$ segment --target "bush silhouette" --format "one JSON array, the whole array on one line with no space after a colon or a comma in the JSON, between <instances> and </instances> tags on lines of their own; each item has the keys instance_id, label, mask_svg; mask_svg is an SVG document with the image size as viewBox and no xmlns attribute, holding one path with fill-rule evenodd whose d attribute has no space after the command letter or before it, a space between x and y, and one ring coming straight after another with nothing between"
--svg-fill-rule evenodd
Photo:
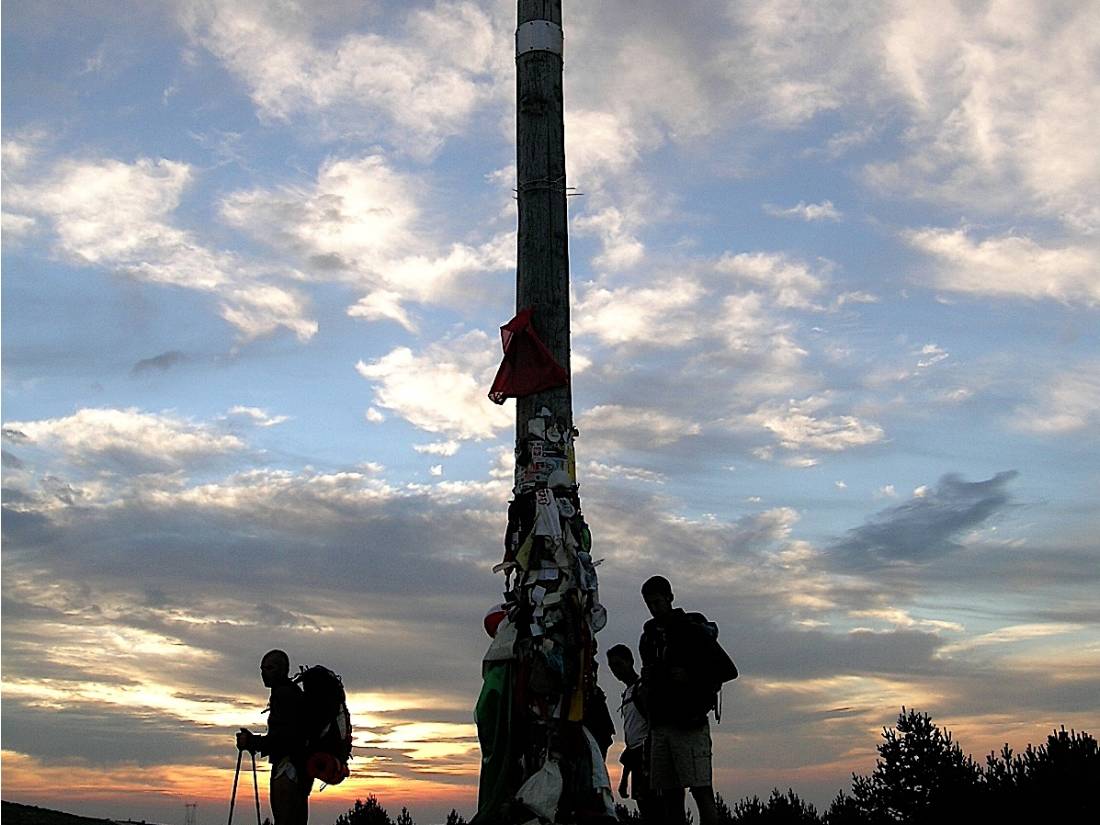
<instances>
[{"instance_id":1,"label":"bush silhouette","mask_svg":"<svg viewBox=\"0 0 1100 825\"><path fill-rule=\"evenodd\" d=\"M1100 782L1100 749L1095 739L1085 732L1068 731L1064 727L1048 736L1046 743L1038 746L1028 745L1022 753L1015 755L1006 743L999 755L993 752L988 756L984 776L987 788L990 813L1005 819L1027 819L1031 821L1095 821L1100 818L1100 804L1097 800L1096 788Z\"/></svg>"},{"instance_id":2,"label":"bush silhouette","mask_svg":"<svg viewBox=\"0 0 1100 825\"><path fill-rule=\"evenodd\" d=\"M370 794L365 802L357 798L351 810L337 818L335 825L394 825L393 821L374 795Z\"/></svg>"},{"instance_id":3,"label":"bush silhouette","mask_svg":"<svg viewBox=\"0 0 1100 825\"><path fill-rule=\"evenodd\" d=\"M794 825L816 825L821 822L815 807L811 804L803 802L791 788L784 795L776 787L766 802L762 802L758 796L746 797L734 804L732 809L719 797L715 800L718 802L719 818L723 825L728 822L738 825Z\"/></svg>"}]
</instances>

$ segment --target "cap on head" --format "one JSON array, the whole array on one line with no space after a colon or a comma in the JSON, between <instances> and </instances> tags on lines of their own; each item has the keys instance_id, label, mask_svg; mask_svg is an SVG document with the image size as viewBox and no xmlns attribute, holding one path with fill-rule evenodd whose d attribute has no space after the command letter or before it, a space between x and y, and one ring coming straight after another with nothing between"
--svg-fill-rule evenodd
<instances>
[{"instance_id":1,"label":"cap on head","mask_svg":"<svg viewBox=\"0 0 1100 825\"><path fill-rule=\"evenodd\" d=\"M671 600L673 596L671 585L669 581L664 577L659 575L655 575L646 580L641 589L643 597L651 595L662 595Z\"/></svg>"}]
</instances>

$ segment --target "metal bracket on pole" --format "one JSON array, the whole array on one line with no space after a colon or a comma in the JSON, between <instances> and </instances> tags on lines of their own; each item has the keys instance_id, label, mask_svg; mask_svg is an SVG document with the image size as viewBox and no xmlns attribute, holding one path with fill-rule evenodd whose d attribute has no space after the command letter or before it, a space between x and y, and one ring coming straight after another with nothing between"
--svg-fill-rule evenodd
<instances>
[{"instance_id":1,"label":"metal bracket on pole","mask_svg":"<svg viewBox=\"0 0 1100 825\"><path fill-rule=\"evenodd\" d=\"M563 31L561 26L548 20L532 20L520 25L516 31L516 57L535 51L542 51L554 53L561 57L563 53Z\"/></svg>"}]
</instances>

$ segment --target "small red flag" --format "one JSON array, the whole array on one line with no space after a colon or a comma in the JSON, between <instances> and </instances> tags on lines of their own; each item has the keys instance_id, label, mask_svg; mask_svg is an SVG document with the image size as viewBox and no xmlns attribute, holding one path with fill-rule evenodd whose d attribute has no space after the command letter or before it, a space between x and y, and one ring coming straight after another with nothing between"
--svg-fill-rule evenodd
<instances>
[{"instance_id":1,"label":"small red flag","mask_svg":"<svg viewBox=\"0 0 1100 825\"><path fill-rule=\"evenodd\" d=\"M533 308L525 308L500 329L504 356L488 395L494 403L503 404L506 398L512 397L517 398L567 384L569 379L567 373L555 360L552 355L536 334L531 323Z\"/></svg>"}]
</instances>

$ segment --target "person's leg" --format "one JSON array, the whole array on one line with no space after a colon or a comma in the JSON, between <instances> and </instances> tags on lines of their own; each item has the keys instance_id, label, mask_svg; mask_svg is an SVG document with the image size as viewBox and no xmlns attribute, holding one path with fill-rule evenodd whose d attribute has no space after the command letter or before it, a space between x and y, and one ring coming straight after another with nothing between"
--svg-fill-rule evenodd
<instances>
[{"instance_id":1,"label":"person's leg","mask_svg":"<svg viewBox=\"0 0 1100 825\"><path fill-rule=\"evenodd\" d=\"M698 808L700 816L700 825L718 825L718 814L713 789L710 785L692 787L690 790Z\"/></svg>"},{"instance_id":2,"label":"person's leg","mask_svg":"<svg viewBox=\"0 0 1100 825\"><path fill-rule=\"evenodd\" d=\"M686 825L685 797L683 788L679 789L662 789L658 794L657 798L665 825Z\"/></svg>"},{"instance_id":3,"label":"person's leg","mask_svg":"<svg viewBox=\"0 0 1100 825\"><path fill-rule=\"evenodd\" d=\"M308 789L301 784L284 773L270 781L270 803L273 817L274 825L307 825L308 817Z\"/></svg>"},{"instance_id":4,"label":"person's leg","mask_svg":"<svg viewBox=\"0 0 1100 825\"><path fill-rule=\"evenodd\" d=\"M643 796L635 798L642 825L662 825L662 812L657 805L657 798L653 792L651 792Z\"/></svg>"},{"instance_id":5,"label":"person's leg","mask_svg":"<svg viewBox=\"0 0 1100 825\"><path fill-rule=\"evenodd\" d=\"M662 812L658 806L655 792L651 787L649 779L649 765L643 762L640 766L635 768L631 775L631 795L637 804L643 825L662 825Z\"/></svg>"},{"instance_id":6,"label":"person's leg","mask_svg":"<svg viewBox=\"0 0 1100 825\"><path fill-rule=\"evenodd\" d=\"M676 761L675 745L678 733L674 730L663 726L655 726L650 729L649 742L649 764L648 779L651 796L650 807L663 825L686 825L684 802L684 785L678 777Z\"/></svg>"}]
</instances>

